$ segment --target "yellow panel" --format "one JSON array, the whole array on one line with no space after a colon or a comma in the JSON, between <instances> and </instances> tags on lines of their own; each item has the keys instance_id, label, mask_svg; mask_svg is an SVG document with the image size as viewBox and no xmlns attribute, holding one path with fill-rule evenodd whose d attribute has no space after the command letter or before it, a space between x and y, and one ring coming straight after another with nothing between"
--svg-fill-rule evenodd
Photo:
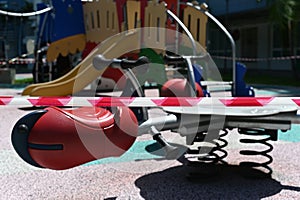
<instances>
[{"instance_id":1,"label":"yellow panel","mask_svg":"<svg viewBox=\"0 0 300 200\"><path fill-rule=\"evenodd\" d=\"M85 47L86 42L86 38L84 34L79 34L77 35L76 35L64 38L54 42L50 44L50 45L47 52L47 61L51 62L55 60L58 56L60 54L63 56L65 56L69 54L69 53L74 54L78 51L83 51Z\"/></svg>"},{"instance_id":2,"label":"yellow panel","mask_svg":"<svg viewBox=\"0 0 300 200\"><path fill-rule=\"evenodd\" d=\"M136 28L140 28L141 27L141 23L140 6L140 1L132 1L128 0L126 4L127 10L127 21L126 19L127 24L127 28L128 30Z\"/></svg>"},{"instance_id":3,"label":"yellow panel","mask_svg":"<svg viewBox=\"0 0 300 200\"><path fill-rule=\"evenodd\" d=\"M183 15L184 20L184 24L188 27L194 38L197 41L204 47L206 47L206 34L207 16L200 11L192 7L189 6L184 9L184 17Z\"/></svg>"},{"instance_id":4,"label":"yellow panel","mask_svg":"<svg viewBox=\"0 0 300 200\"><path fill-rule=\"evenodd\" d=\"M92 29L91 24L91 18L89 17L91 12L92 12L94 4L93 2L85 2L87 3L83 4L84 20L86 34L86 38L88 42L91 38Z\"/></svg>"},{"instance_id":5,"label":"yellow panel","mask_svg":"<svg viewBox=\"0 0 300 200\"><path fill-rule=\"evenodd\" d=\"M165 33L166 35L165 29L158 29L161 28L165 28L167 18L166 17L166 9L164 3L157 3L154 1L152 1L148 3L148 5L145 10L145 19L144 23L145 27L154 27L150 29L147 29L146 33L144 33L144 41L146 46L155 46L156 48L157 53L160 53L165 50L166 37Z\"/></svg>"},{"instance_id":6,"label":"yellow panel","mask_svg":"<svg viewBox=\"0 0 300 200\"><path fill-rule=\"evenodd\" d=\"M102 0L100 1L86 2L83 6L85 22L86 31L87 37L87 41L99 43L106 39L107 38L119 33L118 18L117 14L116 3L112 0Z\"/></svg>"}]
</instances>

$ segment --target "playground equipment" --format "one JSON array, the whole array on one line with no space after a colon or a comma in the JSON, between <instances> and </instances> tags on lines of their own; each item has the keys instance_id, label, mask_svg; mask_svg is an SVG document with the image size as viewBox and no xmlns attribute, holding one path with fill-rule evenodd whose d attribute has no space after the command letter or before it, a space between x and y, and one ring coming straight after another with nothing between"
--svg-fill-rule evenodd
<instances>
[{"instance_id":1,"label":"playground equipment","mask_svg":"<svg viewBox=\"0 0 300 200\"><path fill-rule=\"evenodd\" d=\"M94 49L82 62L67 74L62 77L50 82L32 85L24 89L23 95L40 96L64 96L72 94L77 92L81 90L89 84L93 80L103 73L95 70L92 65L92 61L93 57L97 54L104 54L108 57L111 57L111 55L121 55L127 52L127 49L134 49L139 48L134 41L136 41L137 35L134 31L129 33L122 33L116 36L107 42L103 42L103 45ZM75 88L73 83L77 80L77 83L79 83L79 79L81 84L77 84ZM113 48L117 46L120 48Z\"/></svg>"},{"instance_id":2,"label":"playground equipment","mask_svg":"<svg viewBox=\"0 0 300 200\"><path fill-rule=\"evenodd\" d=\"M100 43L85 58L81 63L70 72L59 79L46 83L32 85L24 90L23 95L38 96L18 98L6 97L0 98L0 105L21 105L20 102L32 106L52 106L29 114L21 118L13 128L12 137L13 146L21 158L28 163L37 167L56 169L67 169L97 159L113 156L119 156L128 150L138 136L149 133L164 148L166 159L178 159L182 154L178 147L174 146L162 136L161 131L170 130L184 138L185 142L178 145L186 148L185 158L187 163L194 166L205 165L212 167L216 164L224 164L227 153L224 149L228 142L223 138L232 129L236 128L240 134L259 136L256 140L245 139L240 141L247 144L258 143L267 146L267 150L260 151L252 150L241 150L242 155L260 155L266 157L267 161L262 163L246 162L240 166L262 168L268 176L273 172L269 165L272 161L270 154L272 146L268 141L277 140L277 130L288 131L292 124L299 124L300 120L297 114L299 107L299 99L265 98L241 98L215 97L205 98L206 94L201 87L201 79L207 79L215 76L217 80L222 80L217 68L203 45L197 42L204 43L206 36L199 30L204 27L208 19L214 20L230 39L232 38L226 29L207 11L207 7L189 4L183 4L184 11L183 22L162 3L142 1L120 1L108 1L108 8L99 3L97 8L104 12L93 9L95 4L85 3L85 10L86 22L85 27L87 41L91 42L90 46ZM100 76L107 68L121 71L125 81L120 97L98 97L95 91L95 97L73 97L69 96L78 92ZM138 74L149 72L153 66L152 56L139 50L148 48L152 49L160 59L158 68L165 74L166 68L176 71L187 71L181 77L168 80L156 80L161 86L161 94L169 97L145 98L143 85L148 77L139 81ZM233 69L232 96L252 96L253 92L244 84L240 84L237 88L237 75L243 76L244 72L236 74L235 45L232 41L233 55ZM185 34L180 34L174 27L165 30L165 23L171 18L177 22ZM153 119L149 117L150 107L161 108L164 115ZM96 36L103 25L109 30L100 39ZM199 68L201 77L196 78L195 72ZM117 27L125 31L116 34ZM172 36L176 40L166 39L166 35ZM126 5L126 12L119 9ZM237 89L245 90L238 94ZM116 17L116 13L123 15Z\"/></svg>"},{"instance_id":3,"label":"playground equipment","mask_svg":"<svg viewBox=\"0 0 300 200\"><path fill-rule=\"evenodd\" d=\"M228 37L232 44L233 60L233 80L231 83L233 96L249 96L254 95L253 91L246 87L241 77L236 75L244 73L235 73L240 68L235 63L235 46L231 36L228 32L207 10L205 4L200 5L188 3L181 3L176 0L167 1L167 10L164 4L145 0L141 1L128 1L122 0L105 2L101 1L87 2L82 5L81 1L67 1L53 0L50 7L39 3L38 8L40 11L29 13L16 13L1 11L0 14L11 16L25 17L35 15L41 15L40 20L40 25L36 49L36 60L34 70L34 79L39 83L39 79L46 70L49 75L49 80L55 78L52 72L62 68L70 69L72 64L70 60L73 54L79 51L83 51L84 59L92 50L92 49L109 37L123 30L128 30L139 27L164 27L168 29L175 30L183 29L191 41L195 50L195 43L197 40L205 49L206 35L206 24L209 18L218 25ZM48 95L48 91L54 96L71 95L71 88L66 87L65 81L73 82L79 66L89 66L89 63L83 63L83 62L60 79L42 84L35 84L30 86L24 91L23 95ZM178 41L175 36L171 36L167 31L167 38L162 31L160 36L161 41L155 50L160 49L157 53L164 53L165 45L175 45L174 51L178 53ZM121 70L112 71L108 68L107 72L102 73L100 82L107 78L116 82L122 77ZM162 83L166 81L165 71L163 68L153 70L151 67L149 73L151 78L156 77L154 81ZM45 69L43 55L46 54L47 61L49 69ZM39 92L31 94L32 89L38 87ZM175 13L183 13L180 20ZM52 83L55 86L51 92L49 87ZM94 79L89 81L97 85ZM46 42L50 45L42 47ZM236 83L241 83L237 88ZM53 8L57 11L53 14ZM44 92L42 92L44 86L46 87ZM58 87L59 83L61 83L61 88ZM155 33L152 33L153 40ZM205 86L209 82L205 82Z\"/></svg>"},{"instance_id":4,"label":"playground equipment","mask_svg":"<svg viewBox=\"0 0 300 200\"><path fill-rule=\"evenodd\" d=\"M165 149L167 159L175 159L181 156L179 148L172 145L162 136L161 131L169 130L185 138L184 146L188 149L185 155L188 164L194 166L204 165L210 168L217 164L224 164L227 153L224 149L228 142L223 138L232 129L236 128L240 134L258 137L254 139L242 139L240 143L265 145L268 149L262 150L241 150L241 155L263 156L268 159L262 163L250 162L240 163L241 167L264 169L265 175L269 175L273 172L269 165L272 161L272 157L268 154L274 149L268 141L277 141L278 130L288 131L292 124L300 124L300 119L297 113L300 105L299 98L280 98L266 97L256 98L229 97L218 98L172 97L142 98L133 96L140 96L143 92L137 80L130 71L141 65L145 65L146 61L142 58L135 62L126 60L107 59L101 55L96 55L93 61L95 69L102 70L107 66L123 69L131 82L129 89L133 86L138 92L132 93L132 97L92 97L88 98L76 97L28 97L21 99L9 97L0 99L6 105L20 105L24 105L47 106L51 105L58 106L72 106L72 110L64 110L60 108L52 107L26 115L19 120L13 129L12 138L13 145L20 157L30 164L38 167L54 169L67 169L89 161L109 156L119 156L127 150L137 137L143 134L152 134L154 139ZM150 107L158 107L168 114L152 119L148 117L147 112ZM122 122L121 114L127 115L126 120ZM78 106L89 106L89 108L78 108ZM59 128L62 120L64 128ZM124 130L111 132L111 129ZM49 121L53 122L49 128ZM124 93L129 92L124 89Z\"/></svg>"},{"instance_id":5,"label":"playground equipment","mask_svg":"<svg viewBox=\"0 0 300 200\"><path fill-rule=\"evenodd\" d=\"M150 40L152 50L153 48L158 55L155 57L163 56L168 49L178 54L182 54L181 49L177 47L181 41L178 40L176 30L182 29L188 36L187 40L183 42L192 45L193 51L197 50L196 42L199 42L205 49L206 43L206 25L209 18L223 30L230 40L233 41L227 30L207 11L207 7L204 4L200 6L196 4L189 3L181 5L178 0L167 1L167 5L153 1L129 1L120 0L118 1L101 1L85 2L83 6L84 30L85 34L86 46L83 52L84 59L96 46L119 32L141 27L157 27L166 28L166 30L160 30L159 35L160 42L155 43L151 42L156 37L156 33L152 32L148 34L149 37L145 40L141 37L142 41L136 40L136 45L143 49L142 44L149 45L145 43ZM59 79L45 83L31 85L23 91L23 95L42 96L54 95L53 96L72 95L72 84L67 84L66 82L72 83L75 78L82 78L78 73L78 67L85 68L90 68L90 63L84 60L71 71ZM146 76L141 81L151 81L156 84L162 84L167 81L165 67L156 68L150 67ZM96 87L99 82L103 82L107 78L116 82L122 77L121 71L114 69L107 69L107 71L98 75L99 79L94 80L95 76L90 76L89 82ZM232 41L233 62L233 80L231 83L233 96L238 96L235 94L245 94L245 96L250 96L245 92L236 92L235 84L237 79L242 80L241 78L237 77L235 59L235 46ZM47 52L47 57L54 61L60 51L53 53L57 43L61 44L70 43L67 39L63 38L51 43L49 49L51 53ZM129 51L124 57L135 57L142 53L137 50L128 55ZM72 28L69 35L73 32L82 32L82 27L79 30ZM173 11L179 13L183 12L182 21ZM64 49L63 55L73 51ZM78 45L77 49L82 49L82 45ZM54 19L59 22L59 15ZM195 87L192 80L190 84ZM83 84L81 90L87 85ZM65 34L61 29L61 35ZM187 54L195 54L194 51ZM241 87L237 87L242 90L245 89ZM43 19L46 25L47 20ZM40 31L42 36L44 31ZM77 34L81 37L82 34ZM209 83L205 82L206 86ZM174 30L170 32L167 30Z\"/></svg>"},{"instance_id":6,"label":"playground equipment","mask_svg":"<svg viewBox=\"0 0 300 200\"><path fill-rule=\"evenodd\" d=\"M236 128L239 133L259 137L254 139L242 139L240 143L265 145L267 150L242 150L240 154L266 157L267 161L261 163L251 162L240 163L242 167L262 169L267 176L273 172L269 165L273 160L269 154L273 148L269 141L277 140L278 130L288 131L292 124L299 124L300 120L297 111L300 105L299 98L280 98L264 97L260 98L196 97L167 97L145 98L143 89L132 70L149 65L149 61L146 57L142 57L135 61L115 58L107 58L101 54L97 54L92 59L92 66L97 70L103 71L106 67L117 68L123 71L127 79L127 83L120 97L26 97L16 98L12 97L0 98L1 104L9 105L54 106L33 112L21 118L13 128L12 137L13 146L20 157L28 163L37 167L59 170L68 169L93 160L114 156L119 156L128 150L138 136L145 134L151 134L164 150L166 159L179 159L183 153L181 147L185 148L185 162L192 166L207 166L210 170L217 164L227 164L224 160L228 154L224 148L228 142L223 138L232 129ZM165 62L169 64L179 62L192 63L187 61L192 58L207 63L212 67L212 60L206 51L201 51L202 54L194 56L166 56ZM162 136L161 131L170 130L184 138L184 143L180 143L176 146L172 144ZM149 113L152 108L161 108L164 114L155 118L150 118ZM102 48L100 43L98 49Z\"/></svg>"}]
</instances>

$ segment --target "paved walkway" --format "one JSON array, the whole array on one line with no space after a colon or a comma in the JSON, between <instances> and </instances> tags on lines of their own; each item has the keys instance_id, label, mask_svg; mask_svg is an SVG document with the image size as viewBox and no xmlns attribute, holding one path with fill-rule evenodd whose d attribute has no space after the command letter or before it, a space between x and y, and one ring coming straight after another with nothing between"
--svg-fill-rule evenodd
<instances>
[{"instance_id":1,"label":"paved walkway","mask_svg":"<svg viewBox=\"0 0 300 200\"><path fill-rule=\"evenodd\" d=\"M238 140L240 136L234 128L226 138L229 143L227 150L229 154L226 160L229 165L225 167L217 167L219 175L209 179L203 179L198 182L191 182L186 179L187 170L178 160L161 160L163 152L157 151L154 155L149 153L149 149L156 147L148 135L140 137L130 150L120 158L109 158L92 162L72 169L61 171L56 171L45 169L39 169L28 165L18 157L12 147L10 137L13 126L20 117L30 112L11 107L0 107L0 200L15 199L105 199L132 200L147 199L151 200L162 199L182 200L197 199L300 199L300 146L299 127L294 125L292 130L285 133L280 133L279 141L273 142L274 148L271 154L274 160L270 166L274 171L270 178L261 179L245 178L243 170L237 165L246 158L239 154L240 149L246 149L250 147L239 144ZM0 89L0 95L18 95L23 89ZM170 139L173 135L169 131L164 135ZM255 161L263 161L264 158L258 157Z\"/></svg>"},{"instance_id":2,"label":"paved walkway","mask_svg":"<svg viewBox=\"0 0 300 200\"><path fill-rule=\"evenodd\" d=\"M296 97L300 97L300 87L281 86L263 85L254 85L256 84L252 85L255 89L255 94L261 96L261 95L266 96L275 96Z\"/></svg>"}]
</instances>

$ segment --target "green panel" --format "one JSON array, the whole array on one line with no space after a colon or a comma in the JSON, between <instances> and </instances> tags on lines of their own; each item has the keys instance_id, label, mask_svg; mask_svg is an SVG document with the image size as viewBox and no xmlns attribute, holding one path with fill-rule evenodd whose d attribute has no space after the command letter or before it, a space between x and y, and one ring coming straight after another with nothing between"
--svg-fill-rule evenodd
<instances>
[{"instance_id":1,"label":"green panel","mask_svg":"<svg viewBox=\"0 0 300 200\"><path fill-rule=\"evenodd\" d=\"M147 49L142 49L139 56L147 56L151 63L147 73L141 74L142 73L137 74L137 77L141 85L144 85L145 82L152 84L156 85L155 84L159 86L164 84L167 80L164 62L163 57L163 55L159 54L157 54L153 49L145 48Z\"/></svg>"}]
</instances>

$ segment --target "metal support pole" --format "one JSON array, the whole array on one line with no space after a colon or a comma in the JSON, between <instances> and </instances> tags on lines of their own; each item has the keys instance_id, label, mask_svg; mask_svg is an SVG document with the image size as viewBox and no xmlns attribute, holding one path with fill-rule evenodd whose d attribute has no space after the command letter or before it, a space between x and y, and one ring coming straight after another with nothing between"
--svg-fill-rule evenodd
<instances>
[{"instance_id":1,"label":"metal support pole","mask_svg":"<svg viewBox=\"0 0 300 200\"><path fill-rule=\"evenodd\" d=\"M230 41L232 49L232 66L233 70L232 91L233 94L231 95L235 96L236 92L236 55L236 47L235 42L233 38L226 28L211 14L208 12L207 8L208 8L207 4L204 3L200 6L194 5L190 3L185 4L187 5L195 8L198 10L203 13L210 19L223 31Z\"/></svg>"},{"instance_id":2,"label":"metal support pole","mask_svg":"<svg viewBox=\"0 0 300 200\"><path fill-rule=\"evenodd\" d=\"M171 16L178 24L184 31L186 33L192 44L193 50L193 55L196 55L196 43L194 39L194 38L191 33L185 25L172 11L168 10L167 9L167 14Z\"/></svg>"}]
</instances>

